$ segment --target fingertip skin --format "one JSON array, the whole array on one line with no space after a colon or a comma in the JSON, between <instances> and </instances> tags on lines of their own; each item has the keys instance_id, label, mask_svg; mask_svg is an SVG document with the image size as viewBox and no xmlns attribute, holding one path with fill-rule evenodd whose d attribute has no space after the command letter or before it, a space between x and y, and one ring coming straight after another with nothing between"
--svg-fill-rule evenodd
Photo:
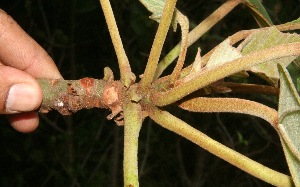
<instances>
[{"instance_id":1,"label":"fingertip skin","mask_svg":"<svg viewBox=\"0 0 300 187\"><path fill-rule=\"evenodd\" d=\"M26 112L29 110L33 110L38 107L42 101L42 91L35 78L61 79L62 77L53 60L43 48L20 27L16 21L4 11L0 9L0 114L6 114L12 125L16 130L24 133L31 132L38 127L39 119L37 113L33 112ZM23 87L23 90L27 90L27 94L18 93L13 91L22 90L22 89L14 87L12 93L12 99L7 103L8 96L10 88L17 84L25 85L29 84L32 88L32 90L36 90L36 94L33 94ZM10 106L14 106L13 109L19 109L16 111L5 110L7 105ZM19 103L20 99L26 99L26 102ZM28 102L32 102L32 106L26 105ZM24 98L26 94L28 98ZM17 114L10 114L12 113L19 113Z\"/></svg>"},{"instance_id":2,"label":"fingertip skin","mask_svg":"<svg viewBox=\"0 0 300 187\"><path fill-rule=\"evenodd\" d=\"M0 91L1 89L0 96L0 114L7 114L10 112L7 112L6 107L8 94L11 87L18 84L20 85L24 84L29 85L35 90L31 98L26 97L28 98L22 96L22 93L18 95L18 99L17 97L16 100L12 102L18 102L17 100L27 99L27 102L35 102L32 104L37 105L32 107L32 109L34 109L38 108L42 101L43 94L40 86L36 80L36 79L31 76L28 74L20 70L7 66L1 66L0 64ZM21 109L20 112L22 111Z\"/></svg>"},{"instance_id":3,"label":"fingertip skin","mask_svg":"<svg viewBox=\"0 0 300 187\"><path fill-rule=\"evenodd\" d=\"M34 131L38 127L39 121L38 114L32 111L30 112L25 112L14 114L8 114L6 108L6 104L7 95L10 89L13 85L20 84L28 84L35 87L36 92L34 98L29 99L28 102L33 102L34 99L37 106L33 108L38 108L42 100L42 91L39 85L35 79L28 74L20 70L7 66L0 65L0 91L1 89L0 96L0 114L6 114L13 128L20 132L24 133L28 133ZM18 99L23 99L21 94L22 97Z\"/></svg>"},{"instance_id":4,"label":"fingertip skin","mask_svg":"<svg viewBox=\"0 0 300 187\"><path fill-rule=\"evenodd\" d=\"M34 131L38 126L39 122L39 118L37 113L35 112L26 112L28 113L24 113L8 115L8 118L10 122L12 127L16 130L23 133L29 133Z\"/></svg>"}]
</instances>

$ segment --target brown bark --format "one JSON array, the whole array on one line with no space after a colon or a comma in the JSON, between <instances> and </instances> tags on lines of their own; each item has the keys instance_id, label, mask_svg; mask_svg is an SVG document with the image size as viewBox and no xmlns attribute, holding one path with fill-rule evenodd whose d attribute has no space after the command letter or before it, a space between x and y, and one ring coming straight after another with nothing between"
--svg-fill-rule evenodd
<instances>
[{"instance_id":1,"label":"brown bark","mask_svg":"<svg viewBox=\"0 0 300 187\"><path fill-rule=\"evenodd\" d=\"M105 108L110 109L112 113L107 117L110 121L112 119L123 110L122 107L122 97L124 94L124 88L123 84L118 81L102 79L85 78L77 80L68 80L58 79L54 80L46 79L37 79L42 88L43 92L43 101L41 106L38 112L46 113L52 110L56 110L63 115L69 115L77 111L82 109L97 108Z\"/></svg>"}]
</instances>

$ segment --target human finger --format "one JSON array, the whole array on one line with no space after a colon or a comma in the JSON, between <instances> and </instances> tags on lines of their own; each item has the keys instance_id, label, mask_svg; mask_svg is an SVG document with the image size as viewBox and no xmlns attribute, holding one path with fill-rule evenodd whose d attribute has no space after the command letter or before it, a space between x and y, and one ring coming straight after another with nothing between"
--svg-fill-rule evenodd
<instances>
[{"instance_id":1,"label":"human finger","mask_svg":"<svg viewBox=\"0 0 300 187\"><path fill-rule=\"evenodd\" d=\"M0 91L1 89L0 96L0 114L12 114L24 112L32 111L38 108L42 101L42 91L38 83L33 77L26 73L20 70L7 66L0 65Z\"/></svg>"},{"instance_id":2,"label":"human finger","mask_svg":"<svg viewBox=\"0 0 300 187\"><path fill-rule=\"evenodd\" d=\"M51 58L44 49L23 30L7 13L0 9L0 60L2 64L16 68L24 71L30 74L36 78L44 78L57 79L62 77L58 70L55 64Z\"/></svg>"},{"instance_id":3,"label":"human finger","mask_svg":"<svg viewBox=\"0 0 300 187\"><path fill-rule=\"evenodd\" d=\"M39 121L38 114L35 112L27 112L25 113L24 113L8 115L7 116L13 128L18 131L24 133L28 133L33 131L38 127Z\"/></svg>"}]
</instances>

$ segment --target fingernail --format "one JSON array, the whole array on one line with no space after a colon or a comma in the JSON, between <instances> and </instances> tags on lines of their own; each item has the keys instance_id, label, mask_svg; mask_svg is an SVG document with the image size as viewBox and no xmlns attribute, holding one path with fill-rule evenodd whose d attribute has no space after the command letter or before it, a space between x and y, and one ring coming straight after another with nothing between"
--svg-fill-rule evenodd
<instances>
[{"instance_id":1,"label":"fingernail","mask_svg":"<svg viewBox=\"0 0 300 187\"><path fill-rule=\"evenodd\" d=\"M11 87L8 93L7 99L6 102L6 111L9 113L14 113L30 111L34 110L37 106L38 104L37 97L38 99L36 88L30 85L26 84L16 84Z\"/></svg>"}]
</instances>

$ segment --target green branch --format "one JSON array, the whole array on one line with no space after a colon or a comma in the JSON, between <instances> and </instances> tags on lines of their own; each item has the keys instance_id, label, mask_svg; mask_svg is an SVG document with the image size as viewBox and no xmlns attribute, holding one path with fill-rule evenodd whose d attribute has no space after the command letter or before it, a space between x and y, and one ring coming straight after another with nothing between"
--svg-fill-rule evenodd
<instances>
[{"instance_id":1,"label":"green branch","mask_svg":"<svg viewBox=\"0 0 300 187\"><path fill-rule=\"evenodd\" d=\"M124 159L123 163L124 171L124 186L127 187L137 187L139 186L138 175L138 139L140 130L142 123L142 114L141 107L139 104L130 102L125 104L124 109Z\"/></svg>"},{"instance_id":2,"label":"green branch","mask_svg":"<svg viewBox=\"0 0 300 187\"><path fill-rule=\"evenodd\" d=\"M156 69L164 42L169 28L172 20L172 18L176 3L176 0L166 0L165 6L164 9L159 25L153 44L150 53L146 67L146 68L140 83L141 84L141 88L145 88L149 86L152 83Z\"/></svg>"},{"instance_id":3,"label":"green branch","mask_svg":"<svg viewBox=\"0 0 300 187\"><path fill-rule=\"evenodd\" d=\"M289 56L300 56L300 42L294 42L296 43L285 44L266 49L246 55L242 57L215 67L206 69L201 72L194 78L173 88L168 91L162 92L154 92L151 97L151 99L156 106L164 106L175 102L191 93L212 83L223 78L238 72L252 66L265 62L276 59Z\"/></svg>"},{"instance_id":4,"label":"green branch","mask_svg":"<svg viewBox=\"0 0 300 187\"><path fill-rule=\"evenodd\" d=\"M124 86L118 81L109 80L103 79L84 78L79 80L47 79L37 79L43 91L43 101L39 109L39 112L46 113L53 109L58 111L63 115L69 115L78 111L82 109L87 109L95 107L100 108L109 108L112 112L112 118L121 111L121 98L120 96L124 94Z\"/></svg>"},{"instance_id":5,"label":"green branch","mask_svg":"<svg viewBox=\"0 0 300 187\"><path fill-rule=\"evenodd\" d=\"M177 63L171 75L171 83L174 84L175 84L175 82L179 77L185 61L188 45L188 41L189 25L189 21L187 17L180 12L176 10L175 14L175 18L181 27L181 40L180 44L181 48L180 53L178 58Z\"/></svg>"},{"instance_id":6,"label":"green branch","mask_svg":"<svg viewBox=\"0 0 300 187\"><path fill-rule=\"evenodd\" d=\"M120 70L121 80L123 84L127 87L128 87L135 81L135 77L131 70L130 64L125 52L118 29L113 12L111 5L109 1L110 0L100 0L100 2L102 9L104 13L105 19L107 23L109 31L112 41L118 60Z\"/></svg>"},{"instance_id":7,"label":"green branch","mask_svg":"<svg viewBox=\"0 0 300 187\"><path fill-rule=\"evenodd\" d=\"M293 183L291 177L273 170L261 164L256 162L241 154L231 149L212 139L206 135L187 124L169 113L165 111L160 110L156 108L152 109L149 114L152 119L163 127L184 137L208 151L213 154L219 157L235 166L256 177L262 180L275 186L282 186L289 187L293 186Z\"/></svg>"}]
</instances>

